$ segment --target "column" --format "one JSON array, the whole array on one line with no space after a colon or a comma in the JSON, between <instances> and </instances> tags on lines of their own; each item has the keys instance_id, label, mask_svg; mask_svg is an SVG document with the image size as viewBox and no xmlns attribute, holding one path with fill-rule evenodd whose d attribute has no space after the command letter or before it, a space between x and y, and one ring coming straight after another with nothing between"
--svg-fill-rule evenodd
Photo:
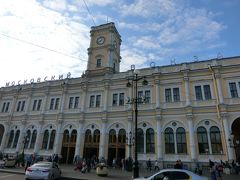
<instances>
[{"instance_id":1,"label":"column","mask_svg":"<svg viewBox=\"0 0 240 180\"><path fill-rule=\"evenodd\" d=\"M217 87L219 98L219 102L220 104L224 104L224 100L222 92L222 86L221 81L220 77L221 79L220 73L219 73L215 75Z\"/></svg>"},{"instance_id":2,"label":"column","mask_svg":"<svg viewBox=\"0 0 240 180\"><path fill-rule=\"evenodd\" d=\"M6 123L4 127L4 132L1 143L0 148L0 150L2 153L5 147L6 142L8 135L9 131L8 133L9 129L9 124Z\"/></svg>"},{"instance_id":3,"label":"column","mask_svg":"<svg viewBox=\"0 0 240 180\"><path fill-rule=\"evenodd\" d=\"M226 151L227 149L228 158L229 160L233 160L234 158L234 149L230 147L230 142L227 140L230 139L230 132L228 123L227 114L228 113L222 113L221 115L222 117L224 129L225 137L224 135L225 139L225 140L227 147Z\"/></svg>"},{"instance_id":4,"label":"column","mask_svg":"<svg viewBox=\"0 0 240 180\"><path fill-rule=\"evenodd\" d=\"M48 94L49 94L47 90L44 94L45 95L43 101L43 106L42 107L41 114L44 114L47 108L46 109L48 98Z\"/></svg>"},{"instance_id":5,"label":"column","mask_svg":"<svg viewBox=\"0 0 240 180\"><path fill-rule=\"evenodd\" d=\"M43 124L43 120L41 121L39 121L39 127L38 128L36 142L34 148L34 153L37 154L38 154L40 148L42 144L41 142L42 142L43 135L42 130Z\"/></svg>"},{"instance_id":6,"label":"column","mask_svg":"<svg viewBox=\"0 0 240 180\"><path fill-rule=\"evenodd\" d=\"M104 89L104 111L107 111L108 109L108 91L109 87L107 83L106 82Z\"/></svg>"},{"instance_id":7,"label":"column","mask_svg":"<svg viewBox=\"0 0 240 180\"><path fill-rule=\"evenodd\" d=\"M67 86L66 88L65 83L62 88L62 97L61 104L60 113L63 113L64 111L64 109L65 105L64 107L65 103L66 94L67 88L66 90Z\"/></svg>"},{"instance_id":8,"label":"column","mask_svg":"<svg viewBox=\"0 0 240 180\"><path fill-rule=\"evenodd\" d=\"M189 78L186 76L184 76L185 88L186 102L186 106L190 106L191 105L190 101L190 97L189 82Z\"/></svg>"},{"instance_id":9,"label":"column","mask_svg":"<svg viewBox=\"0 0 240 180\"><path fill-rule=\"evenodd\" d=\"M106 131L107 123L107 119L102 119L102 123L101 134L100 140L99 155L99 159L101 159L103 157L106 159L104 151L105 153L106 149L105 151L106 137Z\"/></svg>"},{"instance_id":10,"label":"column","mask_svg":"<svg viewBox=\"0 0 240 180\"><path fill-rule=\"evenodd\" d=\"M196 160L196 149L195 138L194 129L193 120L193 116L192 114L188 114L186 115L187 117L188 122L189 136L190 149L191 155L191 160L194 161Z\"/></svg>"},{"instance_id":11,"label":"column","mask_svg":"<svg viewBox=\"0 0 240 180\"><path fill-rule=\"evenodd\" d=\"M83 88L82 96L81 107L81 111L82 113L85 112L85 104L86 96L87 92L86 94L86 88Z\"/></svg>"},{"instance_id":12,"label":"column","mask_svg":"<svg viewBox=\"0 0 240 180\"><path fill-rule=\"evenodd\" d=\"M30 95L29 93L28 98L26 104L25 114L28 114L30 112L30 108L32 107L30 107L32 96L32 92L30 92Z\"/></svg>"},{"instance_id":13,"label":"column","mask_svg":"<svg viewBox=\"0 0 240 180\"><path fill-rule=\"evenodd\" d=\"M77 138L75 150L75 156L80 156L80 147L84 145L83 144L81 140L82 140L82 135L83 125L83 121L79 121L79 125L77 134Z\"/></svg>"},{"instance_id":14,"label":"column","mask_svg":"<svg viewBox=\"0 0 240 180\"><path fill-rule=\"evenodd\" d=\"M156 108L160 108L160 80L155 80L156 92Z\"/></svg>"},{"instance_id":15,"label":"column","mask_svg":"<svg viewBox=\"0 0 240 180\"><path fill-rule=\"evenodd\" d=\"M162 149L163 149L162 142L162 132L161 134L162 130L161 124L160 120L161 122L161 116L157 116L156 118L157 124L157 133L156 131L157 139L157 158L161 161L163 160L163 156Z\"/></svg>"},{"instance_id":16,"label":"column","mask_svg":"<svg viewBox=\"0 0 240 180\"><path fill-rule=\"evenodd\" d=\"M54 146L54 154L60 154L61 150L60 144L61 144L60 140L62 133L61 134L61 129L62 123L60 122L58 122L57 126L57 130Z\"/></svg>"}]
</instances>

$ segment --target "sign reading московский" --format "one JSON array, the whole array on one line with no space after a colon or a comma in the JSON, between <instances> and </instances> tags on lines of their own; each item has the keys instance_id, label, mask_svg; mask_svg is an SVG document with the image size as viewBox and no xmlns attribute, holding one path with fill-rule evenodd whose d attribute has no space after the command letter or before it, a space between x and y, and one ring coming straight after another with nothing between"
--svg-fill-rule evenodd
<instances>
[{"instance_id":1,"label":"sign reading \u043c\u043e\u0441\u043a\u043e\u0432\u0441\u043a\u0438\u0439","mask_svg":"<svg viewBox=\"0 0 240 180\"><path fill-rule=\"evenodd\" d=\"M6 83L6 87L18 85L22 85L34 83L38 83L46 81L58 80L62 80L64 76L63 74L61 75L60 76L59 74L58 79L55 79L56 76L55 75L51 76L50 77L52 78L48 78L48 76L45 76L42 80L40 77L36 79L32 78L29 80L25 79L27 80L21 81L22 80L9 82ZM66 78L71 78L71 74L69 71L66 76Z\"/></svg>"}]
</instances>

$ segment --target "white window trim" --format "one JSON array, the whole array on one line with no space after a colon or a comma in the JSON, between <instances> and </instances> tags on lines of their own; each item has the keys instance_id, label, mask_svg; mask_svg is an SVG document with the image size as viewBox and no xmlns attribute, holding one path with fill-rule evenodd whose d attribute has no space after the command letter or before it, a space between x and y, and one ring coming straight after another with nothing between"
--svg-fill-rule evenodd
<instances>
[{"instance_id":1,"label":"white window trim","mask_svg":"<svg viewBox=\"0 0 240 180\"><path fill-rule=\"evenodd\" d=\"M230 83L236 83L237 88L238 98L240 98L240 88L238 83L240 83L240 79L235 79L237 80L227 80L227 85L228 97L231 98L232 98L231 95L229 84Z\"/></svg>"},{"instance_id":2,"label":"white window trim","mask_svg":"<svg viewBox=\"0 0 240 180\"><path fill-rule=\"evenodd\" d=\"M167 103L175 103L183 101L182 100L182 92L181 94L182 91L181 86L176 86L173 85L169 86L165 86L164 89L164 93L163 91L164 95L164 102ZM174 100L173 89L174 88L179 88L179 93L180 101L175 102ZM165 89L171 89L171 102L166 102L166 94Z\"/></svg>"},{"instance_id":3,"label":"white window trim","mask_svg":"<svg viewBox=\"0 0 240 180\"><path fill-rule=\"evenodd\" d=\"M208 82L204 82L206 83L199 83L193 84L193 88L194 96L195 101L201 101L196 99L196 95L195 86L201 86L201 90L203 99L202 102L204 100L211 100L215 99L215 93L214 95L213 90L212 83ZM204 85L209 85L210 87L211 99L207 99L205 98L204 89Z\"/></svg>"}]
</instances>

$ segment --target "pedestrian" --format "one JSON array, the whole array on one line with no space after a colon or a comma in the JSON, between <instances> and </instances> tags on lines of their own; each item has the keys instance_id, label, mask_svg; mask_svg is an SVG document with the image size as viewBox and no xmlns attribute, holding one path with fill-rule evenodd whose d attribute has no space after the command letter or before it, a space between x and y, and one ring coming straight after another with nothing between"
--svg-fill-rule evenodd
<instances>
[{"instance_id":1,"label":"pedestrian","mask_svg":"<svg viewBox=\"0 0 240 180\"><path fill-rule=\"evenodd\" d=\"M125 169L125 159L123 158L121 159L122 171L126 170Z\"/></svg>"},{"instance_id":2,"label":"pedestrian","mask_svg":"<svg viewBox=\"0 0 240 180\"><path fill-rule=\"evenodd\" d=\"M158 161L156 160L155 159L154 170L154 171L158 170L159 172L160 169L158 165Z\"/></svg>"},{"instance_id":3,"label":"pedestrian","mask_svg":"<svg viewBox=\"0 0 240 180\"><path fill-rule=\"evenodd\" d=\"M26 161L27 161L25 168L25 172L27 169L27 168L31 166L32 160L32 155L27 155Z\"/></svg>"},{"instance_id":4,"label":"pedestrian","mask_svg":"<svg viewBox=\"0 0 240 180\"><path fill-rule=\"evenodd\" d=\"M116 168L116 159L114 157L112 163L113 168Z\"/></svg>"},{"instance_id":5,"label":"pedestrian","mask_svg":"<svg viewBox=\"0 0 240 180\"><path fill-rule=\"evenodd\" d=\"M150 170L151 172L151 159L149 157L149 160L147 162L147 170Z\"/></svg>"}]
</instances>

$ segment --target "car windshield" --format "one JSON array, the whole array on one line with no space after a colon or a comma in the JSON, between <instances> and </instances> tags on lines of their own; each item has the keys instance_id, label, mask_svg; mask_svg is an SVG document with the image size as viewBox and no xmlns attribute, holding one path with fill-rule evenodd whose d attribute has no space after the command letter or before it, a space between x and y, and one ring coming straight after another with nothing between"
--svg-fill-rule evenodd
<instances>
[{"instance_id":1,"label":"car windshield","mask_svg":"<svg viewBox=\"0 0 240 180\"><path fill-rule=\"evenodd\" d=\"M34 164L34 167L50 167L50 165L48 164Z\"/></svg>"}]
</instances>

